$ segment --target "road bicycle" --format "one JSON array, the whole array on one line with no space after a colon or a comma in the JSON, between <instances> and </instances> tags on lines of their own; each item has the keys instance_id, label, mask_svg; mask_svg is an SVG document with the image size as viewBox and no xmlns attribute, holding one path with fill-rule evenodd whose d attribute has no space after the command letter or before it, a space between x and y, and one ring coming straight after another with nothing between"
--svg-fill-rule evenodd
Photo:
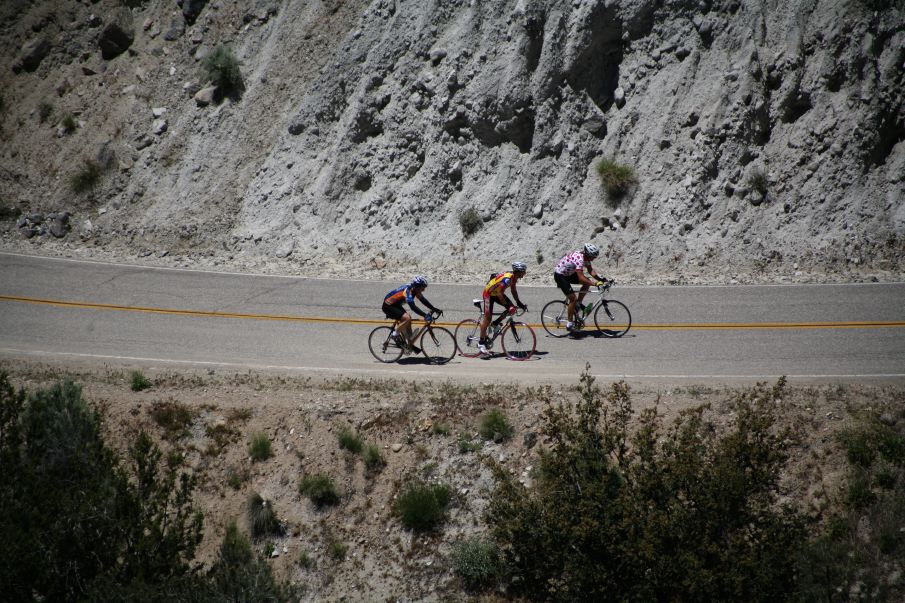
<instances>
[{"instance_id":1,"label":"road bicycle","mask_svg":"<svg viewBox=\"0 0 905 603\"><path fill-rule=\"evenodd\" d=\"M526 323L514 320L514 317L506 310L494 314L497 318L488 326L486 347L490 350L496 339L500 338L503 351L509 360L524 361L532 357L536 350L536 336L531 326ZM473 300L473 305L478 308L478 319L465 319L456 326L455 337L460 355L467 357L479 357L480 322L483 315L481 310L482 300ZM521 316L525 311L519 311L515 316Z\"/></svg>"},{"instance_id":2,"label":"road bicycle","mask_svg":"<svg viewBox=\"0 0 905 603\"><path fill-rule=\"evenodd\" d=\"M430 315L431 321L427 322L413 333L412 341L421 349L421 353L433 364L444 364L448 362L455 356L457 348L454 335L447 329L434 325L433 321L441 315L442 311L432 311ZM399 325L399 321L395 320L392 326L380 326L371 331L368 341L369 348L373 356L382 363L391 363L397 361L409 347L401 334L393 335Z\"/></svg>"},{"instance_id":3,"label":"road bicycle","mask_svg":"<svg viewBox=\"0 0 905 603\"><path fill-rule=\"evenodd\" d=\"M568 300L554 300L545 305L542 311L542 324L547 333L554 337L564 337L580 330L588 323L588 318L593 312L593 323L599 333L606 337L615 338L624 336L629 330L631 326L631 313L624 303L604 297L616 281L608 281L606 285L598 286L596 292L600 296L597 300L583 306L576 303L575 314L572 333L566 327L568 320Z\"/></svg>"}]
</instances>

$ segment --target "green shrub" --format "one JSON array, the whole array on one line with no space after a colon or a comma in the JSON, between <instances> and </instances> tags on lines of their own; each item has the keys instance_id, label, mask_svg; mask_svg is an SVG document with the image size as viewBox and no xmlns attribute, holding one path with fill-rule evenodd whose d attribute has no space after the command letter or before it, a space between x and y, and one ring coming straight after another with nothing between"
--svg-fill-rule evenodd
<instances>
[{"instance_id":1,"label":"green shrub","mask_svg":"<svg viewBox=\"0 0 905 603\"><path fill-rule=\"evenodd\" d=\"M479 428L479 433L484 440L493 440L498 442L508 440L512 435L514 430L504 413L499 409L492 409L482 416Z\"/></svg>"},{"instance_id":2,"label":"green shrub","mask_svg":"<svg viewBox=\"0 0 905 603\"><path fill-rule=\"evenodd\" d=\"M460 212L458 218L461 230L465 238L469 238L479 230L483 225L483 221L478 211L471 207L470 207Z\"/></svg>"},{"instance_id":3,"label":"green shrub","mask_svg":"<svg viewBox=\"0 0 905 603\"><path fill-rule=\"evenodd\" d=\"M331 558L337 561L341 561L345 560L349 547L347 544L337 541L331 541L328 546L328 551Z\"/></svg>"},{"instance_id":4,"label":"green shrub","mask_svg":"<svg viewBox=\"0 0 905 603\"><path fill-rule=\"evenodd\" d=\"M307 476L302 479L299 486L299 490L301 494L306 496L319 508L337 504L340 499L336 486L328 476L321 474L314 474L316 475Z\"/></svg>"},{"instance_id":5,"label":"green shrub","mask_svg":"<svg viewBox=\"0 0 905 603\"><path fill-rule=\"evenodd\" d=\"M307 551L301 551L298 561L300 566L306 569L311 569L316 565L314 560Z\"/></svg>"},{"instance_id":6,"label":"green shrub","mask_svg":"<svg viewBox=\"0 0 905 603\"><path fill-rule=\"evenodd\" d=\"M66 114L60 122L60 126L66 134L70 134L76 130L79 124L73 114Z\"/></svg>"},{"instance_id":7,"label":"green shrub","mask_svg":"<svg viewBox=\"0 0 905 603\"><path fill-rule=\"evenodd\" d=\"M270 565L264 560L255 556L248 540L239 530L234 520L227 527L217 560L206 575L207 583L182 600L190 601L265 601L275 603L280 603L298 600L298 594L293 587L277 582L273 575Z\"/></svg>"},{"instance_id":8,"label":"green shrub","mask_svg":"<svg viewBox=\"0 0 905 603\"><path fill-rule=\"evenodd\" d=\"M54 108L53 104L46 101L42 101L38 106L38 114L39 122L42 123L46 122L53 112Z\"/></svg>"},{"instance_id":9,"label":"green shrub","mask_svg":"<svg viewBox=\"0 0 905 603\"><path fill-rule=\"evenodd\" d=\"M271 442L266 434L260 432L254 434L249 444L248 452L253 462L260 462L271 458L273 455Z\"/></svg>"},{"instance_id":10,"label":"green shrub","mask_svg":"<svg viewBox=\"0 0 905 603\"><path fill-rule=\"evenodd\" d=\"M364 447L364 441L350 428L343 428L338 435L338 440L340 448L347 450L355 454L361 453Z\"/></svg>"},{"instance_id":11,"label":"green shrub","mask_svg":"<svg viewBox=\"0 0 905 603\"><path fill-rule=\"evenodd\" d=\"M233 490L239 490L250 478L250 472L248 467L244 466L232 466L227 471L227 483Z\"/></svg>"},{"instance_id":12,"label":"green shrub","mask_svg":"<svg viewBox=\"0 0 905 603\"><path fill-rule=\"evenodd\" d=\"M480 537L473 537L457 543L453 548L452 559L454 569L456 573L463 581L466 587L470 589L479 589L485 587L498 578L501 569L496 547L493 543Z\"/></svg>"},{"instance_id":13,"label":"green shrub","mask_svg":"<svg viewBox=\"0 0 905 603\"><path fill-rule=\"evenodd\" d=\"M704 407L684 411L667 431L662 428L655 408L642 411L636 429L628 429L634 414L627 385L614 383L604 399L587 367L581 378L580 399L576 404L551 405L543 412L544 429L551 446L540 457L536 480L530 489L499 464L493 469L497 482L485 519L499 548L512 592L529 600L630 600L769 601L785 599L794 584L795 571L788 552L797 550L804 540L804 520L795 510L777 506L777 492L789 433L775 426L783 380L774 389L755 388L736 399L734 425L722 436L704 419Z\"/></svg>"},{"instance_id":14,"label":"green shrub","mask_svg":"<svg viewBox=\"0 0 905 603\"><path fill-rule=\"evenodd\" d=\"M195 415L193 411L184 404L171 400L169 401L158 401L153 404L150 411L150 415L154 422L164 430L166 438L172 440L182 438L188 434L188 429L194 419Z\"/></svg>"},{"instance_id":15,"label":"green shrub","mask_svg":"<svg viewBox=\"0 0 905 603\"><path fill-rule=\"evenodd\" d=\"M151 388L152 384L151 381L140 371L133 371L131 374L131 390L136 392Z\"/></svg>"},{"instance_id":16,"label":"green shrub","mask_svg":"<svg viewBox=\"0 0 905 603\"><path fill-rule=\"evenodd\" d=\"M283 528L272 506L272 501L265 500L256 492L249 497L248 504L248 516L251 529L252 539L257 540L262 537L279 536L283 534Z\"/></svg>"},{"instance_id":17,"label":"green shrub","mask_svg":"<svg viewBox=\"0 0 905 603\"><path fill-rule=\"evenodd\" d=\"M750 173L747 182L748 187L762 196L767 195L769 181L767 173L762 168L755 168Z\"/></svg>"},{"instance_id":18,"label":"green shrub","mask_svg":"<svg viewBox=\"0 0 905 603\"><path fill-rule=\"evenodd\" d=\"M386 462L379 447L374 444L370 444L365 447L363 454L363 460L366 470L370 473L375 473L380 471L386 464Z\"/></svg>"},{"instance_id":19,"label":"green shrub","mask_svg":"<svg viewBox=\"0 0 905 603\"><path fill-rule=\"evenodd\" d=\"M448 436L451 431L449 424L442 422L437 422L432 425L431 431L433 435L437 435Z\"/></svg>"},{"instance_id":20,"label":"green shrub","mask_svg":"<svg viewBox=\"0 0 905 603\"><path fill-rule=\"evenodd\" d=\"M410 530L421 532L429 531L437 527L445 518L447 507L450 501L451 492L448 486L441 484L429 484L419 481L408 483L393 505L393 512L400 520L404 527Z\"/></svg>"},{"instance_id":21,"label":"green shrub","mask_svg":"<svg viewBox=\"0 0 905 603\"><path fill-rule=\"evenodd\" d=\"M634 170L629 166L618 163L610 159L600 159L596 165L596 170L604 187L611 199L619 199L627 193L631 186L637 182Z\"/></svg>"},{"instance_id":22,"label":"green shrub","mask_svg":"<svg viewBox=\"0 0 905 603\"><path fill-rule=\"evenodd\" d=\"M240 98L245 89L240 63L233 53L228 47L220 45L210 54L203 59L202 66L207 78L217 89L217 93L221 98L226 97L236 100Z\"/></svg>"},{"instance_id":23,"label":"green shrub","mask_svg":"<svg viewBox=\"0 0 905 603\"><path fill-rule=\"evenodd\" d=\"M100 166L96 161L89 159L85 159L79 169L69 177L69 187L71 191L76 194L82 194L94 190L99 184L102 174L102 170Z\"/></svg>"}]
</instances>

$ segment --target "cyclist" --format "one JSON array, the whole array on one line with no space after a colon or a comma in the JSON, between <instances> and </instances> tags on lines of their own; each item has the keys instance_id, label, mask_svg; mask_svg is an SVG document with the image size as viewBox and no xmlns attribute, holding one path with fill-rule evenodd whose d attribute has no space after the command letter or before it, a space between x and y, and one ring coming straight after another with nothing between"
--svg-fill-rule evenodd
<instances>
[{"instance_id":1,"label":"cyclist","mask_svg":"<svg viewBox=\"0 0 905 603\"><path fill-rule=\"evenodd\" d=\"M506 307L510 315L515 313L516 309L512 302L505 294L505 289L510 288L518 307L526 311L527 307L519 298L516 285L519 279L525 276L527 268L525 263L516 261L511 264L512 271L500 273L492 276L485 286L482 294L483 304L483 317L480 324L479 350L481 354L488 354L486 333L490 323L494 304L498 303Z\"/></svg>"},{"instance_id":2,"label":"cyclist","mask_svg":"<svg viewBox=\"0 0 905 603\"><path fill-rule=\"evenodd\" d=\"M400 286L387 293L383 301L382 309L387 318L398 321L398 333L394 331L393 336L401 344L406 344L404 350L420 353L421 349L414 345L411 335L411 316L403 307L403 302L407 302L411 309L422 317L427 323L433 319L430 314L424 312L414 304L416 298L432 311L442 315L442 311L434 307L423 294L428 285L427 280L424 276L418 275L413 278L411 282Z\"/></svg>"},{"instance_id":3,"label":"cyclist","mask_svg":"<svg viewBox=\"0 0 905 603\"><path fill-rule=\"evenodd\" d=\"M586 243L582 249L574 251L562 257L556 265L554 272L554 279L557 286L561 289L568 299L568 321L566 327L569 332L575 330L574 321L576 306L581 304L590 286L605 284L607 279L599 277L590 262L599 256L599 248L591 243ZM572 289L572 284L580 284L581 288L577 296Z\"/></svg>"}]
</instances>

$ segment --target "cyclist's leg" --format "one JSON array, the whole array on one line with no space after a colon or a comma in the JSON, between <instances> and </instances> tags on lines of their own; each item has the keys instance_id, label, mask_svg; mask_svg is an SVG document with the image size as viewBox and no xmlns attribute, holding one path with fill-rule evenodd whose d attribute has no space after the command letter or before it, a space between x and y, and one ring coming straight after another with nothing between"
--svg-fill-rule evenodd
<instances>
[{"instance_id":1,"label":"cyclist's leg","mask_svg":"<svg viewBox=\"0 0 905 603\"><path fill-rule=\"evenodd\" d=\"M480 337L479 344L485 344L487 332L491 319L493 307L493 299L489 295L485 294L482 297L482 318L480 324Z\"/></svg>"},{"instance_id":2,"label":"cyclist's leg","mask_svg":"<svg viewBox=\"0 0 905 603\"><path fill-rule=\"evenodd\" d=\"M581 282L578 276L577 271L574 275L576 284L582 284L577 298L577 303L580 307L590 287L590 284Z\"/></svg>"},{"instance_id":3,"label":"cyclist's leg","mask_svg":"<svg viewBox=\"0 0 905 603\"><path fill-rule=\"evenodd\" d=\"M567 318L570 323L573 321L574 317L576 302L577 298L571 286L572 282L579 283L577 276L574 273L569 276L562 275L558 273L554 273L555 282L560 289L564 294L568 300L567 309Z\"/></svg>"},{"instance_id":4,"label":"cyclist's leg","mask_svg":"<svg viewBox=\"0 0 905 603\"><path fill-rule=\"evenodd\" d=\"M384 304L382 308L386 317L397 321L396 330L403 337L405 341L409 341L411 332L410 328L411 318L409 314L405 311L400 303L391 305Z\"/></svg>"}]
</instances>

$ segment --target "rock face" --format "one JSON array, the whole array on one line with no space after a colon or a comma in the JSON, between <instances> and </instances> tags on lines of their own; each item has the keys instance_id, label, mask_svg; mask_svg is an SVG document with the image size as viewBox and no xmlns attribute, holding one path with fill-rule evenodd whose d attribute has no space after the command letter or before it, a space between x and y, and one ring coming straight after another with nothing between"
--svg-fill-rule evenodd
<instances>
[{"instance_id":1,"label":"rock face","mask_svg":"<svg viewBox=\"0 0 905 603\"><path fill-rule=\"evenodd\" d=\"M15 63L13 69L16 71L23 69L28 72L32 72L36 70L43 59L47 56L51 49L50 41L45 36L40 36L30 40L22 47L19 59Z\"/></svg>"},{"instance_id":2,"label":"rock face","mask_svg":"<svg viewBox=\"0 0 905 603\"><path fill-rule=\"evenodd\" d=\"M734 271L781 261L822 262L829 270L853 265L850 258L905 270L905 9L888 3L794 0L779 7L765 0L684 2L645 0L502 0L498 2L387 0L257 2L253 7L185 0L174 20L171 5L138 4L133 18L170 27L172 36L137 35L134 54L96 77L74 81L66 99L103 90L131 92L97 97L79 117L87 123L78 137L60 139L62 158L102 144L116 130L115 146L136 163L110 182L103 194L122 205L119 219L144 226L144 236L124 237L106 215L96 226L96 236L180 244L217 253L281 257L280 241L295 241L286 261L314 267L327 255L341 263L379 256L393 267L443 271L454 265L482 271L517 259L546 258L547 263L588 239L604 248L604 264L641 274L704 266ZM214 105L214 89L182 85L200 73L195 59L202 46L229 39L247 81L243 99ZM44 164L39 160L44 131L5 128L10 148L21 152L0 188L4 198L36 198ZM604 158L632 168L636 181L619 199L606 195L596 165ZM171 131L156 138L145 113L135 110L138 99L166 109ZM65 53L76 70L82 66L91 29L67 37ZM482 228L465 240L458 217L471 208L482 218ZM59 203L66 195L64 178L39 191ZM47 76L49 94L60 79L77 71L61 68ZM91 11L118 16L113 0L101 0ZM20 35L8 56L33 36L22 17ZM5 117L28 123L24 102L21 115Z\"/></svg>"}]
</instances>

